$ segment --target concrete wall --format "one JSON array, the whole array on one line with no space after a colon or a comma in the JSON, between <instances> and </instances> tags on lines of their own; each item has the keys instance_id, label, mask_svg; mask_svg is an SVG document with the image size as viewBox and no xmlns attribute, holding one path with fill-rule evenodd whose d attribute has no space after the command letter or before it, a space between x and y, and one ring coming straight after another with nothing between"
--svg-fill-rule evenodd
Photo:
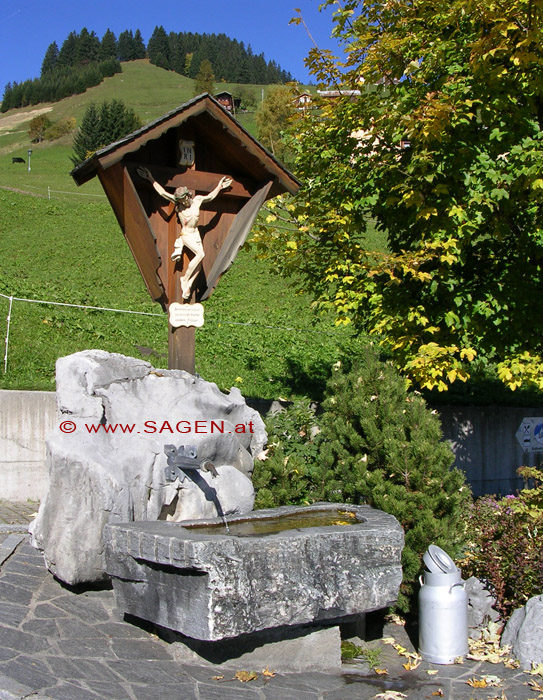
<instances>
[{"instance_id":1,"label":"concrete wall","mask_svg":"<svg viewBox=\"0 0 543 700\"><path fill-rule=\"evenodd\" d=\"M524 454L514 435L524 417L543 416L543 408L461 407L441 407L437 408L442 420L444 437L451 441L456 456L455 464L466 473L475 495L498 493L504 494L511 493L524 485L515 473L518 466L540 464L543 458L537 454ZM15 501L40 500L45 495L48 479L45 467L45 438L58 423L55 392L32 392L0 390L0 499Z\"/></svg>"},{"instance_id":2,"label":"concrete wall","mask_svg":"<svg viewBox=\"0 0 543 700\"><path fill-rule=\"evenodd\" d=\"M45 467L45 438L58 423L55 392L13 391L0 390L0 499L23 502L28 499L41 500L45 495L48 483L48 477Z\"/></svg>"}]
</instances>

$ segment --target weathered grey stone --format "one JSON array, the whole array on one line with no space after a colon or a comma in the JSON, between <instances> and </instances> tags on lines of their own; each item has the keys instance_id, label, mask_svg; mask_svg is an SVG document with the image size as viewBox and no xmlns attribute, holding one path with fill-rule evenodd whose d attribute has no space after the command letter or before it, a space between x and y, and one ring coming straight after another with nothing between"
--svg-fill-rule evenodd
<instances>
[{"instance_id":1,"label":"weathered grey stone","mask_svg":"<svg viewBox=\"0 0 543 700\"><path fill-rule=\"evenodd\" d=\"M198 518L251 511L255 499L251 479L254 457L262 451L267 438L263 422L258 413L248 407L237 388L224 395L216 385L179 370L156 370L147 362L97 350L75 354L57 361L57 398L62 421L71 421L72 433L54 432L47 441L47 460L50 477L49 490L31 527L33 545L43 551L48 568L60 579L70 584L100 580L105 577L102 532L105 523L119 521ZM166 482L167 457L163 450L166 444L196 446L198 460L209 459L215 466L218 474L215 478L210 472L194 471L182 481ZM119 426L135 426L123 433Z\"/></svg>"},{"instance_id":2,"label":"weathered grey stone","mask_svg":"<svg viewBox=\"0 0 543 700\"><path fill-rule=\"evenodd\" d=\"M11 534L0 544L0 566L11 556L19 544L25 539L26 535L24 534Z\"/></svg>"},{"instance_id":3,"label":"weathered grey stone","mask_svg":"<svg viewBox=\"0 0 543 700\"><path fill-rule=\"evenodd\" d=\"M468 627L469 637L473 639L480 639L482 635L482 630L487 626L490 621L495 622L499 620L499 614L493 607L496 603L496 597L493 595L488 583L475 577L470 577L464 583L468 601Z\"/></svg>"},{"instance_id":4,"label":"weathered grey stone","mask_svg":"<svg viewBox=\"0 0 543 700\"><path fill-rule=\"evenodd\" d=\"M543 663L543 594L529 599L525 606L514 611L504 630L501 642L502 646L512 646L512 655L519 660L524 670L529 670L533 663L538 664Z\"/></svg>"},{"instance_id":5,"label":"weathered grey stone","mask_svg":"<svg viewBox=\"0 0 543 700\"><path fill-rule=\"evenodd\" d=\"M262 669L266 667L284 672L341 671L341 640L339 626L306 625L286 628L276 628L236 638L235 643L231 639L218 642L207 642L185 638L172 644L175 659L183 663L233 669Z\"/></svg>"},{"instance_id":6,"label":"weathered grey stone","mask_svg":"<svg viewBox=\"0 0 543 700\"><path fill-rule=\"evenodd\" d=\"M337 524L324 527L302 527L256 536L241 536L196 532L190 528L191 523L148 522L144 523L110 524L105 529L107 571L112 577L118 607L123 611L196 639L214 641L275 627L335 620L385 607L396 600L402 576L400 560L403 543L403 531L394 517L366 506L343 506L336 504L322 504L304 508L281 508L253 513L229 520L232 532L239 520L248 521L274 517L283 519L292 514L342 509L352 511L359 520L348 526Z\"/></svg>"}]
</instances>

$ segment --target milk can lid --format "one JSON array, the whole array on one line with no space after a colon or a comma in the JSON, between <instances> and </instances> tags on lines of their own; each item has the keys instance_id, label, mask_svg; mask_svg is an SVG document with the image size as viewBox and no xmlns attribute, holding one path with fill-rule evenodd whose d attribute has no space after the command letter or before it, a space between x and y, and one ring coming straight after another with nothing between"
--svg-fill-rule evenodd
<instances>
[{"instance_id":1,"label":"milk can lid","mask_svg":"<svg viewBox=\"0 0 543 700\"><path fill-rule=\"evenodd\" d=\"M442 549L434 545L430 545L427 551L423 556L424 564L431 573L445 573L447 574L454 573L458 570L451 557Z\"/></svg>"}]
</instances>

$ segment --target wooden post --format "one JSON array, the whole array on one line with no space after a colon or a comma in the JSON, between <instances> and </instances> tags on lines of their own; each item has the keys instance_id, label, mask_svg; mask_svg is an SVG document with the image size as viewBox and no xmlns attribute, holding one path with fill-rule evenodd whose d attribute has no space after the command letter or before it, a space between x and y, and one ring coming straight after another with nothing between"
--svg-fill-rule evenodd
<instances>
[{"instance_id":1,"label":"wooden post","mask_svg":"<svg viewBox=\"0 0 543 700\"><path fill-rule=\"evenodd\" d=\"M168 352L169 350L168 365L169 369L181 369L193 374L195 373L195 327L184 327L174 328L168 323L169 333L169 343Z\"/></svg>"}]
</instances>

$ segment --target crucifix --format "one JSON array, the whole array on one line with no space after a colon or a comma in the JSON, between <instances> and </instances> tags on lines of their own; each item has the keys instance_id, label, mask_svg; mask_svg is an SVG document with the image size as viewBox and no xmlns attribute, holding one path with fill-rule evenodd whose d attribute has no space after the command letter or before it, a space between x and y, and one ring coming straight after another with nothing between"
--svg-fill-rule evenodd
<instances>
[{"instance_id":1,"label":"crucifix","mask_svg":"<svg viewBox=\"0 0 543 700\"><path fill-rule=\"evenodd\" d=\"M238 124L236 120L209 95L202 95L121 140L102 149L72 171L72 175L79 186L97 174L104 189L151 296L168 313L169 367L195 373L195 329L203 324L203 301L209 298L222 275L228 270L245 240L262 205L266 200L288 191L294 195L300 184L288 171Z\"/></svg>"},{"instance_id":2,"label":"crucifix","mask_svg":"<svg viewBox=\"0 0 543 700\"><path fill-rule=\"evenodd\" d=\"M207 195L195 195L186 187L178 187L173 194L166 191L154 178L148 168L141 167L137 169L138 175L149 181L160 196L174 204L175 210L181 229L177 239L174 244L174 250L171 256L172 261L178 261L182 259L183 248L187 248L192 253L193 257L189 263L186 271L180 280L183 300L188 300L202 261L205 256L202 240L198 228L198 223L202 204L214 200L221 190L229 188L232 183L232 178L222 177L216 187Z\"/></svg>"}]
</instances>

